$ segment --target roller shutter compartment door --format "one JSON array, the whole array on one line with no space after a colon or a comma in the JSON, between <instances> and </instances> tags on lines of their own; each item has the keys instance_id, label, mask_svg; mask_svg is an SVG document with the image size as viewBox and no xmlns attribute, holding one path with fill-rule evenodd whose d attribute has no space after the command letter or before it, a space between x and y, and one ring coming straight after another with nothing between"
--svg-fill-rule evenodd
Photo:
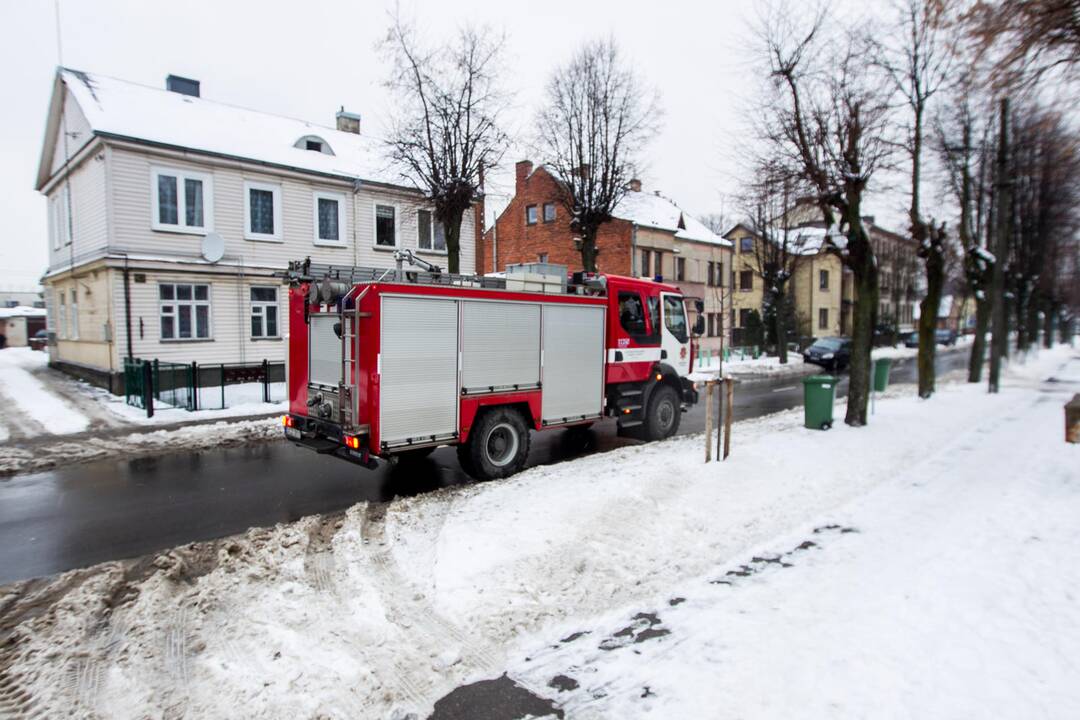
<instances>
[{"instance_id":1,"label":"roller shutter compartment door","mask_svg":"<svg viewBox=\"0 0 1080 720\"><path fill-rule=\"evenodd\" d=\"M604 308L597 306L545 305L543 312L543 368L542 413L544 422L559 422L565 419L600 416L602 410L604 334Z\"/></svg>"},{"instance_id":2,"label":"roller shutter compartment door","mask_svg":"<svg viewBox=\"0 0 1080 720\"><path fill-rule=\"evenodd\" d=\"M457 432L458 379L457 372L458 342L458 310L456 300L419 298L385 297L382 302L381 326L380 441L392 444L411 439L418 441L449 436Z\"/></svg>"},{"instance_id":3,"label":"roller shutter compartment door","mask_svg":"<svg viewBox=\"0 0 1080 720\"><path fill-rule=\"evenodd\" d=\"M539 384L540 342L540 306L536 304L462 301L462 388L471 393L520 388L534 388Z\"/></svg>"}]
</instances>

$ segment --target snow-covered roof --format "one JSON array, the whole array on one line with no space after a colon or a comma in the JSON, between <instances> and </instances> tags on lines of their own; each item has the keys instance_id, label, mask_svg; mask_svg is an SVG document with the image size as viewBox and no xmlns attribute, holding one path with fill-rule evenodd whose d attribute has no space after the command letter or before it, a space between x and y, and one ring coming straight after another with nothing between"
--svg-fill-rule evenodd
<instances>
[{"instance_id":1,"label":"snow-covered roof","mask_svg":"<svg viewBox=\"0 0 1080 720\"><path fill-rule=\"evenodd\" d=\"M823 251L827 236L837 247L843 247L846 243L846 237L834 226L829 229L814 225L806 225L787 229L788 252L792 254L809 255L815 255ZM773 227L770 231L771 236L779 242L784 238L784 231L782 227ZM747 225L740 225L755 236L760 235ZM739 227L738 224L729 234Z\"/></svg>"},{"instance_id":2,"label":"snow-covered roof","mask_svg":"<svg viewBox=\"0 0 1080 720\"><path fill-rule=\"evenodd\" d=\"M673 232L676 238L709 243L729 247L731 243L712 232L709 228L681 208L668 198L652 192L630 191L620 200L613 213L614 217L636 223L640 226L654 228Z\"/></svg>"},{"instance_id":3,"label":"snow-covered roof","mask_svg":"<svg viewBox=\"0 0 1080 720\"><path fill-rule=\"evenodd\" d=\"M75 98L95 134L125 138L245 159L313 172L394 185L404 185L401 175L391 170L381 142L369 136L340 131L335 128L178 93L106 76L62 68L59 77ZM298 148L293 145L306 136L315 136L325 141L334 154Z\"/></svg>"},{"instance_id":4,"label":"snow-covered roof","mask_svg":"<svg viewBox=\"0 0 1080 720\"><path fill-rule=\"evenodd\" d=\"M17 317L42 317L46 316L46 310L42 308L37 308L25 306L18 306L14 307L8 307L0 308L0 319L5 319Z\"/></svg>"}]
</instances>

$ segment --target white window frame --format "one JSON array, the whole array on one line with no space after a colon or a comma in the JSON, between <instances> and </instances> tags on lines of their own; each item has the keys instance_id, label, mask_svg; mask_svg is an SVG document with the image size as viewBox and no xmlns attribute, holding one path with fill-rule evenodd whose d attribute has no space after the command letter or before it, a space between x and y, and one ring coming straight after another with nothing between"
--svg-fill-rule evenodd
<instances>
[{"instance_id":1,"label":"white window frame","mask_svg":"<svg viewBox=\"0 0 1080 720\"><path fill-rule=\"evenodd\" d=\"M281 333L282 315L279 302L280 296L279 287L271 285L252 285L249 289L249 302L250 308L249 329L251 333L250 320L257 316L260 318L263 334L259 335L250 334L251 340L267 340L278 339L282 337ZM276 333L271 335L266 332L267 327L265 307L273 307L277 309L276 326ZM272 301L257 301L251 298L251 291L256 289L270 289L274 291L276 298Z\"/></svg>"},{"instance_id":2,"label":"white window frame","mask_svg":"<svg viewBox=\"0 0 1080 720\"><path fill-rule=\"evenodd\" d=\"M434 210L429 208L416 208L417 228L417 248L419 252L426 254L445 256L449 253L445 247L441 250L434 247L435 232L437 221ZM421 212L428 212L431 218L429 226L429 247L423 247L420 243L419 226L420 228L419 217ZM444 229L444 244L445 242L445 227Z\"/></svg>"},{"instance_id":3,"label":"white window frame","mask_svg":"<svg viewBox=\"0 0 1080 720\"><path fill-rule=\"evenodd\" d=\"M214 226L213 199L213 179L211 174L195 171L162 166L151 166L151 190L150 194L151 210L151 228L156 231L203 235L212 231ZM162 175L175 177L177 182L177 224L160 223L159 179ZM198 180L203 183L203 226L190 226L186 224L186 195L184 187L186 179Z\"/></svg>"},{"instance_id":4,"label":"white window frame","mask_svg":"<svg viewBox=\"0 0 1080 720\"><path fill-rule=\"evenodd\" d=\"M244 182L243 222L244 228L244 236L246 240L266 242L283 242L282 203L282 189L281 184L249 180ZM274 233L256 233L251 228L251 211L250 194L252 190L268 191L272 193L273 215Z\"/></svg>"},{"instance_id":5,"label":"white window frame","mask_svg":"<svg viewBox=\"0 0 1080 720\"><path fill-rule=\"evenodd\" d=\"M395 203L375 201L372 204L372 244L375 250L395 250L401 247L401 219L402 215L399 205ZM377 210L379 206L394 208L394 245L382 245L378 244L377 226Z\"/></svg>"},{"instance_id":6,"label":"white window frame","mask_svg":"<svg viewBox=\"0 0 1080 720\"><path fill-rule=\"evenodd\" d=\"M159 281L157 285L157 297L159 309L158 316L159 341L167 343L207 342L214 339L213 334L212 284L207 282ZM192 337L188 338L179 337L179 313L177 309L180 302L191 305ZM172 312L174 337L166 338L163 333L161 320L164 316L162 306L167 304L173 306ZM207 334L204 338L197 335L197 314L194 307L203 305L207 307ZM177 299L177 286L192 286L192 299L181 301ZM207 288L207 300L195 300L195 287L204 284ZM162 300L160 288L165 285L173 286L173 300Z\"/></svg>"},{"instance_id":7,"label":"white window frame","mask_svg":"<svg viewBox=\"0 0 1080 720\"><path fill-rule=\"evenodd\" d=\"M347 217L346 206L346 195L342 193L326 191L314 191L312 200L313 234L313 244L318 246L341 247L346 246L348 234L346 224ZM320 238L319 215L319 201L322 199L338 202L338 220L339 240L334 240Z\"/></svg>"},{"instance_id":8,"label":"white window frame","mask_svg":"<svg viewBox=\"0 0 1080 720\"><path fill-rule=\"evenodd\" d=\"M68 318L70 325L68 333L69 339L75 340L79 340L79 324L78 301L78 284L70 290L70 298Z\"/></svg>"},{"instance_id":9,"label":"white window frame","mask_svg":"<svg viewBox=\"0 0 1080 720\"><path fill-rule=\"evenodd\" d=\"M58 319L55 331L59 339L67 339L67 322L66 299L66 289L61 288L54 293L58 296L59 301L58 306Z\"/></svg>"}]
</instances>

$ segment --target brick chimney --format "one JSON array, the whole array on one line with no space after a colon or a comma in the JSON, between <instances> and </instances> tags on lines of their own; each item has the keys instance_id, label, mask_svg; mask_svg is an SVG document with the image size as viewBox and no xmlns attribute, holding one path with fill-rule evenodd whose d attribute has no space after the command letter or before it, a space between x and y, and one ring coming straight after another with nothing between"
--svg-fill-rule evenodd
<instances>
[{"instance_id":1,"label":"brick chimney","mask_svg":"<svg viewBox=\"0 0 1080 720\"><path fill-rule=\"evenodd\" d=\"M170 74L166 79L166 90L194 97L200 97L200 81Z\"/></svg>"},{"instance_id":2,"label":"brick chimney","mask_svg":"<svg viewBox=\"0 0 1080 720\"><path fill-rule=\"evenodd\" d=\"M360 131L361 118L360 114L345 111L343 105L340 110L336 113L336 126L339 131L352 133L359 135Z\"/></svg>"},{"instance_id":3,"label":"brick chimney","mask_svg":"<svg viewBox=\"0 0 1080 720\"><path fill-rule=\"evenodd\" d=\"M524 183L533 170L533 163L528 160L523 160L515 163L515 194L522 194L524 187Z\"/></svg>"},{"instance_id":4,"label":"brick chimney","mask_svg":"<svg viewBox=\"0 0 1080 720\"><path fill-rule=\"evenodd\" d=\"M642 184L640 180L636 178L629 180L629 190L633 192L641 192L642 188Z\"/></svg>"}]
</instances>

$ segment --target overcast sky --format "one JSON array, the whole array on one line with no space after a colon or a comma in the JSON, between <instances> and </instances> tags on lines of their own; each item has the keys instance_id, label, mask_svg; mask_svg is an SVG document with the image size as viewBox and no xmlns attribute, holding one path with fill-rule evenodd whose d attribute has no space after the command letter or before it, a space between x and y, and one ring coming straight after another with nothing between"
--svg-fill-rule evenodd
<instances>
[{"instance_id":1,"label":"overcast sky","mask_svg":"<svg viewBox=\"0 0 1080 720\"><path fill-rule=\"evenodd\" d=\"M556 0L529 4L502 0L404 1L401 8L433 35L471 20L504 29L507 35L507 86L517 94L510 117L514 136L525 138L550 69L566 60L582 41L611 33L640 73L660 91L664 110L663 131L648 149L642 180L647 190L658 189L695 214L735 210L724 198L738 188L738 152L746 140L741 114L756 87L748 28L754 21L754 2L738 1L641 3ZM379 134L388 97L381 85L387 69L376 45L385 33L392 2L301 1L215 2L189 0L175 3L111 0L60 0L64 66L160 86L169 72L201 80L203 97L330 125L339 106L362 114L365 133ZM58 61L54 4L46 0L0 0L0 67L5 71L0 119L0 287L35 284L46 267L46 213L44 199L33 190L53 74ZM489 178L488 191L494 201L512 191L512 166L525 152L519 147L506 156L504 172Z\"/></svg>"}]
</instances>

